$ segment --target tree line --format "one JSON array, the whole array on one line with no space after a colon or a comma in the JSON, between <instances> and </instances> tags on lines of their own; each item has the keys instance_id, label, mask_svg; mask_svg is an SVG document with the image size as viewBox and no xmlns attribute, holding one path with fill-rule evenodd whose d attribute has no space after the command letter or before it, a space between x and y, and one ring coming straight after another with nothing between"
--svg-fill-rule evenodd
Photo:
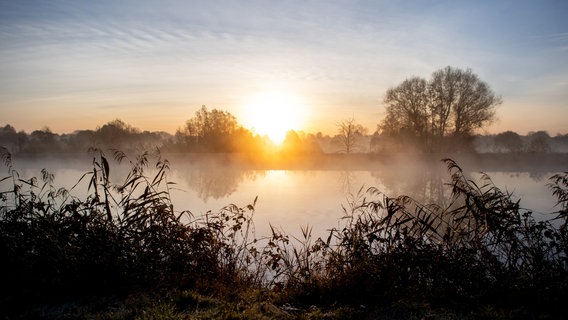
<instances>
[{"instance_id":1,"label":"tree line","mask_svg":"<svg viewBox=\"0 0 568 320\"><path fill-rule=\"evenodd\" d=\"M196 135L188 132L196 128L181 127L174 135L164 132L152 132L139 130L118 119L107 123L94 130L80 130L70 134L56 134L46 127L40 130L35 130L29 134L23 131L18 131L11 125L0 126L0 145L13 154L70 153L85 153L91 146L102 149L109 148L124 150L146 150L158 147L165 152L182 153L186 152L199 153L239 153L256 154L279 150L283 153L291 154L354 153L368 153L381 154L407 150L412 147L398 144L393 147L392 138L377 132L367 134L367 129L357 124L352 117L338 123L337 135L327 135L290 131L280 148L273 146L269 140L240 127L230 133L207 130ZM551 136L545 131L538 131L523 135L509 130L498 134L472 136L471 151L489 153L568 153L568 133ZM194 126L193 120L187 120Z\"/></svg>"},{"instance_id":2,"label":"tree line","mask_svg":"<svg viewBox=\"0 0 568 320\"><path fill-rule=\"evenodd\" d=\"M209 110L204 106L196 112L194 117L190 119L172 135L166 132L156 132L142 131L119 119L113 120L93 130L78 130L69 134L56 134L48 127L33 131L29 134L24 131L18 131L10 123L0 128L0 145L13 154L62 153L81 153L93 148L102 150L107 149L117 149L127 151L138 151L159 148L164 152L181 153L232 153L257 154L276 152L290 154L306 154L323 153L316 140L317 136L313 134L307 134L303 132L289 131L283 143L277 149L268 138L254 133L240 125L234 116L228 112L216 109Z\"/></svg>"},{"instance_id":3,"label":"tree line","mask_svg":"<svg viewBox=\"0 0 568 320\"><path fill-rule=\"evenodd\" d=\"M273 152L290 155L328 153L387 153L414 150L430 153L465 151L546 153L551 152L568 152L568 135L549 136L546 131L539 131L524 137L512 131L506 131L492 137L476 135L477 131L496 119L496 107L502 103L502 98L495 94L490 87L469 69L464 70L448 66L434 72L429 80L418 77L408 78L398 85L387 90L384 97L385 115L379 122L376 130L372 135L352 117L336 123L337 130L335 135L314 134L290 130L281 146L275 147L268 138L258 135L243 127L231 113L217 109L210 110L203 106L172 135L165 132L152 132L139 130L119 119L113 120L94 130L78 130L71 134L55 134L47 127L28 134L9 125L0 128L0 144L13 153L79 152L91 147L128 150L158 147L167 152L218 153L235 153L258 154Z\"/></svg>"},{"instance_id":4,"label":"tree line","mask_svg":"<svg viewBox=\"0 0 568 320\"><path fill-rule=\"evenodd\" d=\"M115 119L99 127L95 130L78 130L70 134L59 134L55 133L48 127L32 131L29 135L24 131L17 131L16 128L8 124L0 128L0 146L4 147L13 154L26 153L75 153L86 152L90 147L107 148L149 148L154 146L163 145L168 139L170 135L164 132L156 132L142 131L130 125L119 119Z\"/></svg>"}]
</instances>

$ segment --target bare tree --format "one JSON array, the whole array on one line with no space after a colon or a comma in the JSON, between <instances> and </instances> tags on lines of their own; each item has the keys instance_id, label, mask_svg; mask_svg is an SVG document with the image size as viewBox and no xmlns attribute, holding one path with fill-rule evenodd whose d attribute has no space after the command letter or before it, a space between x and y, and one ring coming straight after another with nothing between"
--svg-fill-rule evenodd
<instances>
[{"instance_id":1,"label":"bare tree","mask_svg":"<svg viewBox=\"0 0 568 320\"><path fill-rule=\"evenodd\" d=\"M355 149L358 141L367 131L363 126L357 123L353 117L339 122L337 124L339 130L337 137L339 142L342 147L342 151L348 154L352 153Z\"/></svg>"},{"instance_id":2,"label":"bare tree","mask_svg":"<svg viewBox=\"0 0 568 320\"><path fill-rule=\"evenodd\" d=\"M495 117L495 107L503 102L501 98L495 95L488 85L469 69L465 70L456 69L449 66L434 72L430 81L416 77L405 80L399 85L387 91L384 100L386 107L386 116L378 126L381 133L389 136L418 139L429 151L439 148L446 137L465 139L470 138L476 130L491 122Z\"/></svg>"},{"instance_id":3,"label":"bare tree","mask_svg":"<svg viewBox=\"0 0 568 320\"><path fill-rule=\"evenodd\" d=\"M398 86L388 90L384 99L387 110L387 119L383 123L382 129L390 135L397 135L403 132L409 133L418 137L424 136L428 130L427 126L428 118L427 110L428 104L428 89L426 80L416 77L404 81Z\"/></svg>"},{"instance_id":4,"label":"bare tree","mask_svg":"<svg viewBox=\"0 0 568 320\"><path fill-rule=\"evenodd\" d=\"M431 108L436 116L439 123L435 124L438 130L437 135L441 137L447 134L457 135L455 136L471 135L475 129L480 128L489 123L495 118L495 112L494 107L502 103L501 98L495 95L487 84L479 79L470 69L464 70L456 69L449 66L445 68L434 72L430 84L430 88L432 96Z\"/></svg>"}]
</instances>

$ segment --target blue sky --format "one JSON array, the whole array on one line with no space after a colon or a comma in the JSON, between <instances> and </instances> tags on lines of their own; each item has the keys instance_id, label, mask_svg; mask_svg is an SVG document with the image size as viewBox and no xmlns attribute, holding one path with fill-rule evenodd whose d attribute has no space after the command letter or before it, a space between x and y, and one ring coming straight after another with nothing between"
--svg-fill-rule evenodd
<instances>
[{"instance_id":1,"label":"blue sky","mask_svg":"<svg viewBox=\"0 0 568 320\"><path fill-rule=\"evenodd\" d=\"M548 130L550 134L568 133L568 21L568 1L295 1L20 1L0 0L0 126L7 123L27 132L46 126L59 133L82 129L93 129L117 117L143 130L165 130L173 133L203 105L229 111L240 119L246 117L244 103L258 92L277 91L299 97L308 111L300 129L334 134L337 121L353 116L373 132L384 114L382 99L387 89L412 76L430 77L432 72L448 65L460 68L470 68L505 100L498 110L499 120L485 132Z\"/></svg>"}]
</instances>

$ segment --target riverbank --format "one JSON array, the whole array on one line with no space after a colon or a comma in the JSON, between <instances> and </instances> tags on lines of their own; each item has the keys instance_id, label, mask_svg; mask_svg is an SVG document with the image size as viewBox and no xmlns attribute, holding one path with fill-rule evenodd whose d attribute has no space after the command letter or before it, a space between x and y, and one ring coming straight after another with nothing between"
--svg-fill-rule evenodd
<instances>
[{"instance_id":1,"label":"riverbank","mask_svg":"<svg viewBox=\"0 0 568 320\"><path fill-rule=\"evenodd\" d=\"M329 154L297 155L293 157L264 157L256 158L250 155L236 154L166 154L162 156L173 162L177 161L191 163L200 166L212 166L216 165L231 166L254 170L356 170L373 171L388 166L396 165L401 166L423 166L428 167L439 166L443 159L451 159L457 162L469 171L529 171L562 172L568 170L568 153L531 154L527 153L514 154L500 153L419 154L415 153L396 153L387 155L373 154Z\"/></svg>"},{"instance_id":2,"label":"riverbank","mask_svg":"<svg viewBox=\"0 0 568 320\"><path fill-rule=\"evenodd\" d=\"M324 153L304 154L250 154L228 153L161 153L162 158L174 162L190 163L199 166L225 166L236 167L248 170L360 170L371 171L395 164L401 166L438 166L443 159L451 159L457 162L469 171L500 171L504 172L535 171L560 172L568 170L568 153L465 153L443 154L405 153L401 152L388 154L363 153L353 154L328 154ZM84 165L92 161L94 155L86 153L61 153L21 154L11 155L13 163L17 165L19 159L26 161L38 161L46 163L56 162L68 165ZM113 152L109 150L106 155L110 162L113 158Z\"/></svg>"},{"instance_id":3,"label":"riverbank","mask_svg":"<svg viewBox=\"0 0 568 320\"><path fill-rule=\"evenodd\" d=\"M562 319L562 315L557 314L553 311L536 310L523 306L504 308L489 304L478 306L474 309L456 310L442 306L434 306L423 301L400 300L392 303L362 304L355 306L320 306L314 305L298 307L287 302L274 292L259 290L251 290L236 297L223 297L206 295L190 290L158 290L102 297L93 296L59 303L29 306L17 316L22 319L99 319L112 320L135 319L264 319L292 320L297 319L324 319L333 320L356 319L412 320L432 319L459 320L466 319L493 319L497 320L522 319Z\"/></svg>"},{"instance_id":4,"label":"riverbank","mask_svg":"<svg viewBox=\"0 0 568 320\"><path fill-rule=\"evenodd\" d=\"M568 293L568 271L564 260L568 251L567 218L568 180L566 174L556 175L549 180L557 200L558 212L548 220L537 220L507 193L488 182L482 186L473 185L457 162L445 161L452 190L451 203L422 203L404 195L391 199L372 187L364 197L354 199L338 211L343 213L335 228L322 238L313 236L311 227L301 226L301 236L295 237L273 227L270 235L257 238L253 221L257 199L245 207L230 205L220 210L195 215L188 211L174 210L167 178L169 163L146 156L122 160L130 170L119 185L112 184L108 175L115 169L104 155L97 155L89 165L93 170L84 174L88 194L80 198L71 196L66 190L53 185L53 176L43 171L41 177L21 179L16 174L2 177L0 216L0 257L2 262L0 308L5 318L82 318L89 317L114 319L141 318L279 318L283 319L322 318L445 318L562 318Z\"/></svg>"}]
</instances>

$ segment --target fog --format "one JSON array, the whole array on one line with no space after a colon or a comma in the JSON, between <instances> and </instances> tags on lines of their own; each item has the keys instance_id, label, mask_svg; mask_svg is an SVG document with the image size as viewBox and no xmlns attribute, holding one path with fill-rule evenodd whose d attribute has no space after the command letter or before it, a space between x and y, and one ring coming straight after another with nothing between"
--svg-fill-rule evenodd
<instances>
[{"instance_id":1,"label":"fog","mask_svg":"<svg viewBox=\"0 0 568 320\"><path fill-rule=\"evenodd\" d=\"M143 162L144 175L152 180L158 162L167 160L169 170L164 178L168 183L164 190L169 196L177 212L188 211L195 217L220 210L231 203L243 208L257 200L254 213L257 231L266 236L271 225L297 236L301 227L310 225L319 236L338 224L349 208L369 196L367 189L373 187L389 197L408 196L423 204L448 205L451 201L450 177L443 159L450 158L462 168L465 174L481 187L487 181L482 181L482 172L487 173L497 187L512 195L513 200L521 199L521 206L545 219L554 211L555 200L547 186L548 178L556 173L565 171L568 160L568 135L551 136L545 131L532 132L524 136L508 131L495 135L448 137L442 140L423 139L401 133L398 138L377 132L370 134L352 118L337 124L342 130L333 136L290 130L281 144L276 144L239 126L235 118L227 112L203 108L174 135L162 132L141 131L120 120L114 120L94 130L82 130L62 136L45 128L28 134L9 125L0 128L0 150L5 164L0 171L2 178L10 176L21 179L42 178L41 170L46 169L55 176L54 188L65 187L80 199L86 197L92 172L100 170L103 158L109 163L110 181L114 186L124 184L134 166ZM11 190L14 179L4 179L0 187L4 190ZM213 128L202 120L209 117L220 124Z\"/></svg>"},{"instance_id":2,"label":"fog","mask_svg":"<svg viewBox=\"0 0 568 320\"><path fill-rule=\"evenodd\" d=\"M161 159L168 159L170 169L165 179L171 183L168 190L176 212L189 211L194 216L205 214L209 211L217 212L231 203L243 208L257 199L254 215L256 232L260 236L269 235L271 225L295 236L300 237L300 227L311 226L315 236L324 236L329 229L337 227L345 213L343 208L349 209L350 205L370 196L365 192L372 186L391 198L406 194L421 203L445 206L450 202L451 188L447 185L450 177L445 163L435 156L415 153L404 153L386 156L373 154L341 155L335 154L267 163L255 163L240 155L220 154L160 154ZM453 158L473 181L482 186L481 172L487 173L497 187L512 194L514 200L521 199L521 207L533 211L537 219L550 219L556 202L547 186L548 178L555 173L563 171L568 159L566 154L517 156L498 154L456 154ZM45 168L55 176L54 187L72 189L71 194L81 199L85 198L95 155L44 155L40 156L18 155L12 157L12 168L20 179L41 178L41 170ZM111 184L122 185L132 167L129 161L135 162L136 154L130 154L119 163L108 155ZM151 179L156 173L155 165L158 158L149 157L148 165L143 173ZM9 189L11 181L7 178L0 186L4 190ZM8 177L8 167L2 165L1 177Z\"/></svg>"}]
</instances>

